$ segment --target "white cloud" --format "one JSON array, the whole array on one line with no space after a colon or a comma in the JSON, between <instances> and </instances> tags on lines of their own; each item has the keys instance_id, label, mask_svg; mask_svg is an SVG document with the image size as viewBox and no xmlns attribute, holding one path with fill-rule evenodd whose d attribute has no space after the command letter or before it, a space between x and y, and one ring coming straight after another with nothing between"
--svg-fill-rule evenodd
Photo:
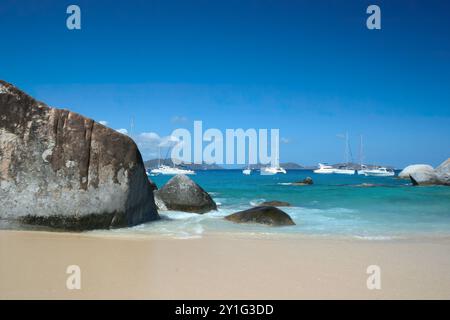
<instances>
[{"instance_id":1,"label":"white cloud","mask_svg":"<svg viewBox=\"0 0 450 320\"><path fill-rule=\"evenodd\" d=\"M165 152L167 152L169 148L171 148L181 142L177 137L171 135L162 137L154 132L143 132L136 136L134 139L139 148L144 159L154 158L157 157L159 152L161 157L165 157Z\"/></svg>"},{"instance_id":2,"label":"white cloud","mask_svg":"<svg viewBox=\"0 0 450 320\"><path fill-rule=\"evenodd\" d=\"M127 135L128 135L128 130L123 128L119 129L116 129L116 131L122 134Z\"/></svg>"},{"instance_id":3,"label":"white cloud","mask_svg":"<svg viewBox=\"0 0 450 320\"><path fill-rule=\"evenodd\" d=\"M100 120L102 121L99 121L99 123L105 126L108 126L108 122L104 120Z\"/></svg>"}]
</instances>

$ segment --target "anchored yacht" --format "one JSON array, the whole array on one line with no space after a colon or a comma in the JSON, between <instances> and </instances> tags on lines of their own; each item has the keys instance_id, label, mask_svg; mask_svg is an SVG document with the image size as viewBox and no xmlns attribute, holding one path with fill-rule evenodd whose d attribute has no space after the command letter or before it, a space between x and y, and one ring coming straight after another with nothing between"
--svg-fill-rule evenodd
<instances>
[{"instance_id":1,"label":"anchored yacht","mask_svg":"<svg viewBox=\"0 0 450 320\"><path fill-rule=\"evenodd\" d=\"M150 173L150 174L157 175L161 174L164 175L175 175L179 174L190 175L194 175L195 173L195 171L191 170L178 168L176 167L172 167L164 165L160 165L159 167L151 170Z\"/></svg>"},{"instance_id":2,"label":"anchored yacht","mask_svg":"<svg viewBox=\"0 0 450 320\"><path fill-rule=\"evenodd\" d=\"M384 167L380 167L380 168L369 169L365 169L364 171L364 175L367 176L394 176L395 174L396 173L392 170L388 169Z\"/></svg>"},{"instance_id":3,"label":"anchored yacht","mask_svg":"<svg viewBox=\"0 0 450 320\"><path fill-rule=\"evenodd\" d=\"M271 167L264 167L260 169L260 174L263 175L274 175L280 173L286 174L286 170L285 169L278 166L277 167L273 166Z\"/></svg>"},{"instance_id":4,"label":"anchored yacht","mask_svg":"<svg viewBox=\"0 0 450 320\"><path fill-rule=\"evenodd\" d=\"M335 168L332 167L332 166L320 163L318 164L319 168L313 171L314 173L323 174L330 174L335 173Z\"/></svg>"}]
</instances>

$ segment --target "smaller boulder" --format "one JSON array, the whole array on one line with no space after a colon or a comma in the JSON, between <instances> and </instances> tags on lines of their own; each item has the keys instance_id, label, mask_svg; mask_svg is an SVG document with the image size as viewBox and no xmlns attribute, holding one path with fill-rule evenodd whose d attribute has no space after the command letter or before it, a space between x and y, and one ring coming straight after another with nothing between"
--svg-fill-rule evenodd
<instances>
[{"instance_id":1,"label":"smaller boulder","mask_svg":"<svg viewBox=\"0 0 450 320\"><path fill-rule=\"evenodd\" d=\"M202 214L212 210L217 210L217 206L209 194L191 179L185 175L177 175L172 178L159 190L155 190L154 194L158 208L162 210L172 210L196 213Z\"/></svg>"},{"instance_id":2,"label":"smaller boulder","mask_svg":"<svg viewBox=\"0 0 450 320\"><path fill-rule=\"evenodd\" d=\"M292 183L292 185L300 186L307 185L312 185L313 183L313 181L311 177L307 177L303 180Z\"/></svg>"},{"instance_id":3,"label":"smaller boulder","mask_svg":"<svg viewBox=\"0 0 450 320\"><path fill-rule=\"evenodd\" d=\"M275 207L271 206L259 206L253 208L238 212L232 214L225 217L225 219L233 222L240 223L256 223L263 224L271 226L284 226L295 225L295 224L289 215L283 211Z\"/></svg>"}]
</instances>

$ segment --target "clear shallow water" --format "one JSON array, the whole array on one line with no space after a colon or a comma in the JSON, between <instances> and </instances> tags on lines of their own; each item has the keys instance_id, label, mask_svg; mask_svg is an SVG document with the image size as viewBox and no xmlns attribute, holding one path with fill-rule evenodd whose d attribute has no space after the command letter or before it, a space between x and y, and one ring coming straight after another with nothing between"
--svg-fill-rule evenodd
<instances>
[{"instance_id":1,"label":"clear shallow water","mask_svg":"<svg viewBox=\"0 0 450 320\"><path fill-rule=\"evenodd\" d=\"M129 228L110 230L100 230L89 232L95 234L146 236L151 235L161 235L178 238L200 237L203 233L240 233L257 236L301 235L326 236L340 236L373 240L422 236L450 236L450 187L439 186L413 187L408 180L401 180L394 177L374 177L338 175L325 175L315 174L311 171L290 170L286 175L262 176L256 171L250 176L243 176L240 170L218 170L216 171L200 171L191 178L209 192L218 205L218 210L201 215L174 211L160 212L161 220ZM293 206L280 208L289 214L295 222L296 226L280 227L271 227L254 224L236 224L222 219L226 215L249 208L260 202L272 200L287 201ZM291 182L302 180L308 176L312 177L314 184L309 186L292 186ZM169 176L156 176L151 179L161 188L171 177ZM0 229L15 229L8 222L0 221ZM30 230L37 229L33 225Z\"/></svg>"},{"instance_id":2,"label":"clear shallow water","mask_svg":"<svg viewBox=\"0 0 450 320\"><path fill-rule=\"evenodd\" d=\"M278 234L292 234L330 236L336 235L370 239L384 239L414 236L450 236L450 188L441 186L421 187L414 187L406 180L400 180L394 177L375 177L336 175L319 175L309 171L288 171L287 175L262 176L256 171L250 176L245 176L237 170L199 172L191 178L210 193L219 206L219 210L202 215L178 212L161 212L162 220L130 228L105 232L111 233L160 234L181 238L199 237L206 232L240 232L257 235ZM290 202L293 207L281 208L293 218L297 226L281 227L277 228L250 224L236 224L223 220L224 215L246 209L260 201L278 200ZM288 184L303 179L308 176L312 177L315 185L307 186L293 186ZM160 187L169 180L170 176L156 176L151 179Z\"/></svg>"}]
</instances>

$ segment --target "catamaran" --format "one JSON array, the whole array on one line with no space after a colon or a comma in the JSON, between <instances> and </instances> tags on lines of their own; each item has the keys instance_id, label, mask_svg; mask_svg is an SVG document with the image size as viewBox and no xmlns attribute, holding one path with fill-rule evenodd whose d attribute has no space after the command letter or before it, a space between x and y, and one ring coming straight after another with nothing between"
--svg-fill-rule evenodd
<instances>
[{"instance_id":1,"label":"catamaran","mask_svg":"<svg viewBox=\"0 0 450 320\"><path fill-rule=\"evenodd\" d=\"M270 167L262 167L260 170L260 174L263 175L274 175L280 173L286 174L286 170L285 169L278 166L272 166Z\"/></svg>"},{"instance_id":2,"label":"catamaran","mask_svg":"<svg viewBox=\"0 0 450 320\"><path fill-rule=\"evenodd\" d=\"M189 175L194 175L196 171L186 169L178 168L173 165L173 166L162 165L160 160L160 147L158 147L158 167L153 169L150 171L150 175L176 175L180 174ZM166 159L168 153L170 149L169 148L166 155ZM148 171L146 175L149 175Z\"/></svg>"},{"instance_id":3,"label":"catamaran","mask_svg":"<svg viewBox=\"0 0 450 320\"><path fill-rule=\"evenodd\" d=\"M345 165L341 165L336 168L332 166L320 163L319 164L319 168L315 170L314 169L314 173L323 174L342 174L353 175L357 171L348 166L349 162L350 155L350 146L348 140L348 133L346 133L345 138L345 151L346 163Z\"/></svg>"},{"instance_id":4,"label":"catamaran","mask_svg":"<svg viewBox=\"0 0 450 320\"><path fill-rule=\"evenodd\" d=\"M342 165L337 168L335 168L333 169L335 174L341 174L354 175L356 171L357 170L349 168L347 165Z\"/></svg>"},{"instance_id":5,"label":"catamaran","mask_svg":"<svg viewBox=\"0 0 450 320\"><path fill-rule=\"evenodd\" d=\"M194 175L195 173L195 171L191 170L178 168L176 167L172 167L165 165L160 165L159 167L151 170L150 173L150 174L159 175L159 174L166 175L175 175L179 174L190 175Z\"/></svg>"},{"instance_id":6,"label":"catamaran","mask_svg":"<svg viewBox=\"0 0 450 320\"><path fill-rule=\"evenodd\" d=\"M372 168L370 169L365 165L363 163L363 138L361 134L360 141L360 170L358 170L358 175L373 176L394 176L395 172L392 170L385 167Z\"/></svg>"},{"instance_id":7,"label":"catamaran","mask_svg":"<svg viewBox=\"0 0 450 320\"><path fill-rule=\"evenodd\" d=\"M369 169L365 169L364 171L364 175L367 176L394 176L395 174L396 173L392 170L388 169L384 167L378 167L380 168Z\"/></svg>"},{"instance_id":8,"label":"catamaran","mask_svg":"<svg viewBox=\"0 0 450 320\"><path fill-rule=\"evenodd\" d=\"M332 166L320 163L318 164L319 168L313 171L314 173L323 174L330 174L334 173L334 169L335 170Z\"/></svg>"}]
</instances>

